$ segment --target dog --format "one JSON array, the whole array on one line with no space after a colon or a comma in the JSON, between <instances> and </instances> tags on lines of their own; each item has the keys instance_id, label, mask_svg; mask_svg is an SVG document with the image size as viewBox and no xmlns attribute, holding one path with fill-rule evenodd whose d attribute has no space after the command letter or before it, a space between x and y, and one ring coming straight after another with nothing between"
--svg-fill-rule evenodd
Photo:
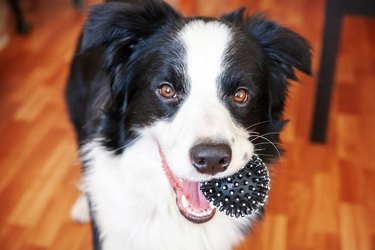
<instances>
[{"instance_id":1,"label":"dog","mask_svg":"<svg viewBox=\"0 0 375 250\"><path fill-rule=\"evenodd\" d=\"M247 16L244 7L218 18L204 17L183 17L165 2L154 0L112 2L94 6L88 17L73 60L66 90L67 104L71 120L76 132L82 164L82 187L83 195L73 207L73 217L77 220L86 221L91 218L95 249L115 250L120 249L204 249L227 250L238 244L262 213L263 208L247 217L233 218L216 210L201 194L199 182L223 178L238 172L256 152L265 162L271 162L279 153L279 134L285 123L282 114L290 80L297 80L295 69L310 75L311 69L311 50L307 41L296 33L258 14Z\"/></svg>"}]
</instances>

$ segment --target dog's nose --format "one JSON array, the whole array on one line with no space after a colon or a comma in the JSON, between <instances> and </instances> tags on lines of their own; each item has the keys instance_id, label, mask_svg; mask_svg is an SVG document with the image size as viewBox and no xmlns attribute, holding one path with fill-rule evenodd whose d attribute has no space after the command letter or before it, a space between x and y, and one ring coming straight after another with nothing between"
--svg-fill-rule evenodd
<instances>
[{"instance_id":1,"label":"dog's nose","mask_svg":"<svg viewBox=\"0 0 375 250\"><path fill-rule=\"evenodd\" d=\"M190 150L190 154L191 160L194 166L198 172L206 174L213 175L226 170L230 163L232 154L230 146L226 144L222 143L220 144L200 144L196 145Z\"/></svg>"}]
</instances>

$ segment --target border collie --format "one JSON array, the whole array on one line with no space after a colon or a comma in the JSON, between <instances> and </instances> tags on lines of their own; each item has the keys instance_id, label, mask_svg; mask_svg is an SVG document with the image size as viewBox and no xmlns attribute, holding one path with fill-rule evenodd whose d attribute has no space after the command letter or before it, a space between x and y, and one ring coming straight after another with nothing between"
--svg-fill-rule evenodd
<instances>
[{"instance_id":1,"label":"border collie","mask_svg":"<svg viewBox=\"0 0 375 250\"><path fill-rule=\"evenodd\" d=\"M259 15L247 16L242 8L219 18L197 17L183 17L164 2L155 0L146 0L133 3L115 2L94 6L86 23L72 64L66 92L70 117L77 133L82 163L82 190L84 194L72 209L75 220L92 220L95 249L115 250L120 249L195 249L230 249L242 239L255 220L262 214L262 209L248 217L234 218L217 211L206 201L200 190L200 182L232 175L241 169L257 151L267 163L278 154L279 133L285 123L282 116L289 80L296 80L295 69L310 75L310 48L305 39L288 29Z\"/></svg>"}]
</instances>

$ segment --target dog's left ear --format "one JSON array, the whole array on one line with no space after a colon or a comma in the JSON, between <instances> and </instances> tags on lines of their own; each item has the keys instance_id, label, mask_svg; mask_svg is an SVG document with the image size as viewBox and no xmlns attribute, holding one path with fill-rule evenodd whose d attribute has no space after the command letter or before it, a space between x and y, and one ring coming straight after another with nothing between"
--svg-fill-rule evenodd
<instances>
[{"instance_id":1,"label":"dog's left ear","mask_svg":"<svg viewBox=\"0 0 375 250\"><path fill-rule=\"evenodd\" d=\"M303 37L292 31L274 22L270 21L258 14L247 18L244 14L245 9L241 8L229 14L223 16L222 19L230 22L242 29L252 38L256 40L263 49L266 56L266 76L269 92L269 107L270 119L275 120L280 120L282 111L284 106L285 98L287 94L288 80L298 80L295 74L295 68L309 75L311 74L311 48L309 44Z\"/></svg>"}]
</instances>

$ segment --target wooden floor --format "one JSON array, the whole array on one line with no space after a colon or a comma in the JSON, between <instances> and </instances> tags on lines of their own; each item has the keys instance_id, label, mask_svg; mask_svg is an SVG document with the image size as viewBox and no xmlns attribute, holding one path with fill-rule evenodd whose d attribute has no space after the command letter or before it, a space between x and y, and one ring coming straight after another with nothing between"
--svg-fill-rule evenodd
<instances>
[{"instance_id":1,"label":"wooden floor","mask_svg":"<svg viewBox=\"0 0 375 250\"><path fill-rule=\"evenodd\" d=\"M253 232L236 250L282 250L286 249L307 250L356 250L375 250L375 40L375 20L348 16L344 22L338 62L329 133L329 142L325 145L312 145L308 140L315 87L315 80L301 75L302 84L295 84L291 92L286 115L291 121L286 128L283 138L288 151L280 163L274 166L273 184L265 219L257 224ZM69 210L78 194L76 186L79 175L79 167L73 133L69 123L63 101L63 90L76 40L86 13L72 9L69 0L23 0L22 5L33 26L32 33L26 36L15 35L10 25L11 42L0 54L0 250L17 249L60 249L65 250L90 249L91 238L89 225L76 225L69 219ZM251 12L262 10L275 20L279 21L305 36L314 48L314 72L316 72L320 52L324 2L320 0L254 0L250 1L232 0L170 0L185 15L217 15L243 5L249 7Z\"/></svg>"}]
</instances>

